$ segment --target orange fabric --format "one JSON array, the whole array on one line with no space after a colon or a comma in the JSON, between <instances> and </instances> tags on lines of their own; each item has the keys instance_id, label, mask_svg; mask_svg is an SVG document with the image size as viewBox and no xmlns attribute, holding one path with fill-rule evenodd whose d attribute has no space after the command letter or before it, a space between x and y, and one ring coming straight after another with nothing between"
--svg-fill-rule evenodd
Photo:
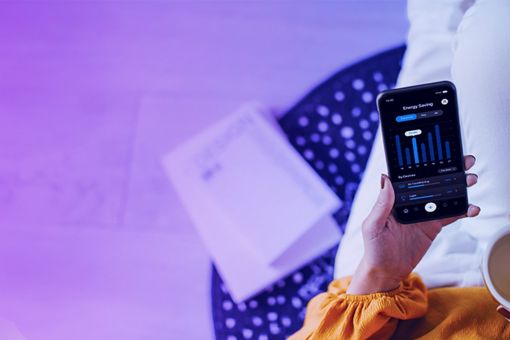
<instances>
[{"instance_id":1,"label":"orange fabric","mask_svg":"<svg viewBox=\"0 0 510 340\"><path fill-rule=\"evenodd\" d=\"M485 288L441 288L428 291L419 277L412 273L398 288L390 292L362 295L350 295L345 293L350 282L350 278L335 280L328 286L328 291L313 298L308 305L305 321L302 328L288 339L294 340L301 339L405 339L413 338L424 339L510 339L510 324L495 311L497 305Z\"/></svg>"}]
</instances>

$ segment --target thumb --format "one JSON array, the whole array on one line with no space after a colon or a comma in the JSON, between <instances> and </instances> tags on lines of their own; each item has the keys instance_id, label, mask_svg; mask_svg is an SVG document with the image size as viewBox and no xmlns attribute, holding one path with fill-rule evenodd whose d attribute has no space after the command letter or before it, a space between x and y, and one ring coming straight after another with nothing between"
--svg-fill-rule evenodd
<instances>
[{"instance_id":1,"label":"thumb","mask_svg":"<svg viewBox=\"0 0 510 340\"><path fill-rule=\"evenodd\" d=\"M390 178L382 173L381 178L381 189L378 197L376 202L367 218L369 221L378 225L384 225L388 218L391 213L393 206L395 198L394 192Z\"/></svg>"}]
</instances>

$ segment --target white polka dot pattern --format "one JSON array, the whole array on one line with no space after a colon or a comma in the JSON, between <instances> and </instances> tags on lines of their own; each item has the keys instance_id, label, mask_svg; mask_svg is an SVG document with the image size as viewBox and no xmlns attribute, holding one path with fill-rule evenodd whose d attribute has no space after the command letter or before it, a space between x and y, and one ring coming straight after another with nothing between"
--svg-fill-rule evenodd
<instances>
[{"instance_id":1,"label":"white polka dot pattern","mask_svg":"<svg viewBox=\"0 0 510 340\"><path fill-rule=\"evenodd\" d=\"M354 107L353 109L352 107L351 113L353 117L359 117L362 113L362 111L360 107Z\"/></svg>"},{"instance_id":2,"label":"white polka dot pattern","mask_svg":"<svg viewBox=\"0 0 510 340\"><path fill-rule=\"evenodd\" d=\"M328 107L321 105L317 107L317 113L320 113L318 114L324 117L328 115L329 114L329 110Z\"/></svg>"},{"instance_id":3,"label":"white polka dot pattern","mask_svg":"<svg viewBox=\"0 0 510 340\"><path fill-rule=\"evenodd\" d=\"M337 91L334 95L335 100L340 102L344 100L345 98L345 94L341 91Z\"/></svg>"},{"instance_id":4,"label":"white polka dot pattern","mask_svg":"<svg viewBox=\"0 0 510 340\"><path fill-rule=\"evenodd\" d=\"M341 136L345 138L349 138L353 137L354 133L354 132L353 128L349 126L345 126L340 130Z\"/></svg>"},{"instance_id":5,"label":"white polka dot pattern","mask_svg":"<svg viewBox=\"0 0 510 340\"><path fill-rule=\"evenodd\" d=\"M328 135L324 135L326 136L323 136L322 140L323 144L328 145L330 145L332 142L332 140L330 136Z\"/></svg>"},{"instance_id":6,"label":"white polka dot pattern","mask_svg":"<svg viewBox=\"0 0 510 340\"><path fill-rule=\"evenodd\" d=\"M227 318L225 321L225 324L227 328L232 328L234 327L236 323L235 319L231 318Z\"/></svg>"},{"instance_id":7,"label":"white polka dot pattern","mask_svg":"<svg viewBox=\"0 0 510 340\"><path fill-rule=\"evenodd\" d=\"M339 154L339 152L337 148L331 148L329 151L329 153L330 157L336 159L334 158L338 158Z\"/></svg>"},{"instance_id":8,"label":"white polka dot pattern","mask_svg":"<svg viewBox=\"0 0 510 340\"><path fill-rule=\"evenodd\" d=\"M354 79L352 83L352 87L356 90L360 90L364 88L364 81L362 79L356 78L358 79Z\"/></svg>"},{"instance_id":9,"label":"white polka dot pattern","mask_svg":"<svg viewBox=\"0 0 510 340\"><path fill-rule=\"evenodd\" d=\"M309 121L307 117L305 116L301 116L298 121L298 123L301 127L305 127L308 126Z\"/></svg>"},{"instance_id":10,"label":"white polka dot pattern","mask_svg":"<svg viewBox=\"0 0 510 340\"><path fill-rule=\"evenodd\" d=\"M263 324L263 320L259 317L255 316L257 317L253 317L252 321L254 326L258 326L257 327L262 325Z\"/></svg>"},{"instance_id":11,"label":"white polka dot pattern","mask_svg":"<svg viewBox=\"0 0 510 340\"><path fill-rule=\"evenodd\" d=\"M308 149L304 151L304 154L303 154L306 159L311 160L314 158L314 152L309 149Z\"/></svg>"},{"instance_id":12,"label":"white polka dot pattern","mask_svg":"<svg viewBox=\"0 0 510 340\"><path fill-rule=\"evenodd\" d=\"M250 329L249 329L246 328L242 330L242 334L245 340L246 339L251 339L253 335L253 331Z\"/></svg>"},{"instance_id":13,"label":"white polka dot pattern","mask_svg":"<svg viewBox=\"0 0 510 340\"><path fill-rule=\"evenodd\" d=\"M233 303L231 301L227 300L223 302L223 309L226 311L228 311L232 309L233 305Z\"/></svg>"}]
</instances>

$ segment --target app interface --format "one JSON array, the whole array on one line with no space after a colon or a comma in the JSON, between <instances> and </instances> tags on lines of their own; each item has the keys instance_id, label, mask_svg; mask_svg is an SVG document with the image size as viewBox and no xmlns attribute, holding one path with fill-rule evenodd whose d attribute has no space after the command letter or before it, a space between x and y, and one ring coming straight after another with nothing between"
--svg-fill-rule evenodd
<instances>
[{"instance_id":1,"label":"app interface","mask_svg":"<svg viewBox=\"0 0 510 340\"><path fill-rule=\"evenodd\" d=\"M400 219L417 220L436 218L463 213L467 205L466 187L455 91L447 84L426 88L397 93L389 93L381 97L379 102L388 167L395 191L395 211Z\"/></svg>"}]
</instances>

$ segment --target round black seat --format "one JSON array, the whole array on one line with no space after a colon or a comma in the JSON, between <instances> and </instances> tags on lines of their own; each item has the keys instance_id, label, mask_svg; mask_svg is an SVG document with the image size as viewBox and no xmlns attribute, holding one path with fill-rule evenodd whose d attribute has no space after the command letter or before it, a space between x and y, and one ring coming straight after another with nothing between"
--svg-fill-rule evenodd
<instances>
[{"instance_id":1,"label":"round black seat","mask_svg":"<svg viewBox=\"0 0 510 340\"><path fill-rule=\"evenodd\" d=\"M333 215L342 233L349 214L352 201L367 162L378 125L378 115L375 102L377 94L381 91L394 86L398 75L405 46L399 46L361 61L341 70L316 87L285 114L279 122L290 142L340 198L343 206ZM328 283L332 280L336 246L321 256L270 287L255 297L238 304L234 303L216 270L213 265L211 290L212 300L212 312L216 339L284 339L301 327L305 314L305 307L310 299L327 288Z\"/></svg>"}]
</instances>

